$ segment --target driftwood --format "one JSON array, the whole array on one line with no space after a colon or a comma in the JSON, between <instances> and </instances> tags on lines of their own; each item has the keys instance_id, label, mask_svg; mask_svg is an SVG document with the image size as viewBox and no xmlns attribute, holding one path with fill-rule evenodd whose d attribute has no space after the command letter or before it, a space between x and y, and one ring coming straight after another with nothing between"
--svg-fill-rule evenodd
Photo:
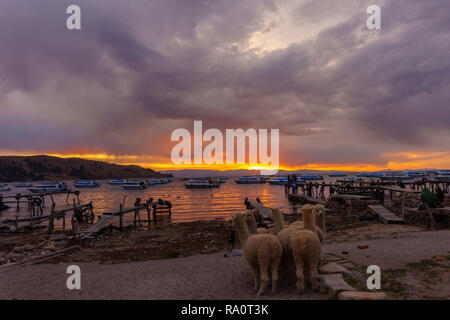
<instances>
[{"instance_id":1,"label":"driftwood","mask_svg":"<svg viewBox=\"0 0 450 320\"><path fill-rule=\"evenodd\" d=\"M430 223L431 228L435 230L436 228L436 224L435 220L433 216L433 214L430 207L429 206L425 201L424 203L425 209L429 217Z\"/></svg>"}]
</instances>

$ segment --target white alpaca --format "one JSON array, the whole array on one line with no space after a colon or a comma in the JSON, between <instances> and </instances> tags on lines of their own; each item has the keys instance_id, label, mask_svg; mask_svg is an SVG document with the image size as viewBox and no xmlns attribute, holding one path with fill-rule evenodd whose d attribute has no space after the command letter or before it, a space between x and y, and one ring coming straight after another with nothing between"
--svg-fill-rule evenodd
<instances>
[{"instance_id":1,"label":"white alpaca","mask_svg":"<svg viewBox=\"0 0 450 320\"><path fill-rule=\"evenodd\" d=\"M321 246L323 239L323 234L321 230L315 226L315 215L312 213L313 207L309 205L306 205L301 209L302 213L302 221L297 222L287 226L285 226L283 217L280 211L276 209L272 209L271 217L275 225L275 230L281 230L276 234L283 248L282 263L281 262L283 275L292 273L295 262L294 258L294 246L298 244L298 238L294 245L292 241L293 235L302 230L308 230L316 233L319 240L319 245ZM319 266L321 257L321 252L318 253L319 259L317 263L313 262L313 265ZM301 233L305 235L309 233ZM307 275L309 270L306 270Z\"/></svg>"},{"instance_id":2,"label":"white alpaca","mask_svg":"<svg viewBox=\"0 0 450 320\"><path fill-rule=\"evenodd\" d=\"M262 234L267 234L269 233L269 229L265 228L257 228L257 225L254 211L247 211L245 215L249 217L250 215L254 218L252 219L246 218L246 222L248 226L250 234L257 234L255 233Z\"/></svg>"},{"instance_id":3,"label":"white alpaca","mask_svg":"<svg viewBox=\"0 0 450 320\"><path fill-rule=\"evenodd\" d=\"M316 232L322 245L324 241L324 233L321 227L324 222L324 214L321 213L324 212L324 206L320 205L317 205L313 207L309 205L305 205L302 209L302 221L296 221L289 225L289 227L296 227L302 229L307 229Z\"/></svg>"},{"instance_id":4,"label":"white alpaca","mask_svg":"<svg viewBox=\"0 0 450 320\"><path fill-rule=\"evenodd\" d=\"M309 281L313 290L317 290L319 288L318 275L318 269L321 258L321 243L316 233L310 230L305 229L303 230L298 230L290 235L289 239L292 250L292 254L295 265L297 279L296 284L298 293L303 293L305 286L305 276Z\"/></svg>"},{"instance_id":5,"label":"white alpaca","mask_svg":"<svg viewBox=\"0 0 450 320\"><path fill-rule=\"evenodd\" d=\"M243 248L244 257L250 266L253 272L255 284L255 290L259 288L258 295L263 294L269 282L269 271L272 282L272 293L276 292L278 281L278 271L282 253L282 247L277 237L270 234L250 234L247 221L254 220L254 215L246 213L248 214L240 214L232 215L233 220L233 224L237 232Z\"/></svg>"}]
</instances>

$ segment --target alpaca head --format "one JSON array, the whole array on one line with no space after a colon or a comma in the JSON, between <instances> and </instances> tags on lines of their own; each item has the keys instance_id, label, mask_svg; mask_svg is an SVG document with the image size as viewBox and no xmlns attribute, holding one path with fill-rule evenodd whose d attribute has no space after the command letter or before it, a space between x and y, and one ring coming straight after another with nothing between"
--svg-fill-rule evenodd
<instances>
[{"instance_id":1,"label":"alpaca head","mask_svg":"<svg viewBox=\"0 0 450 320\"><path fill-rule=\"evenodd\" d=\"M315 213L316 225L324 231L325 227L325 206L323 205L316 205L314 209L315 209Z\"/></svg>"},{"instance_id":2,"label":"alpaca head","mask_svg":"<svg viewBox=\"0 0 450 320\"><path fill-rule=\"evenodd\" d=\"M269 213L269 217L274 223L275 228L274 228L276 233L277 233L283 229L285 224L282 212L277 208L272 208L270 212Z\"/></svg>"},{"instance_id":3,"label":"alpaca head","mask_svg":"<svg viewBox=\"0 0 450 320\"><path fill-rule=\"evenodd\" d=\"M243 214L245 218L246 223L248 227L250 234L256 234L257 232L257 225L255 215L253 211L248 211Z\"/></svg>"},{"instance_id":4,"label":"alpaca head","mask_svg":"<svg viewBox=\"0 0 450 320\"><path fill-rule=\"evenodd\" d=\"M232 214L232 225L239 237L242 247L249 235L249 231L244 214L240 213L236 213L238 214Z\"/></svg>"},{"instance_id":5,"label":"alpaca head","mask_svg":"<svg viewBox=\"0 0 450 320\"><path fill-rule=\"evenodd\" d=\"M315 221L314 217L313 208L311 205L307 204L303 206L301 210L302 214L302 219L304 226L304 228L310 230L314 231L315 229Z\"/></svg>"}]
</instances>

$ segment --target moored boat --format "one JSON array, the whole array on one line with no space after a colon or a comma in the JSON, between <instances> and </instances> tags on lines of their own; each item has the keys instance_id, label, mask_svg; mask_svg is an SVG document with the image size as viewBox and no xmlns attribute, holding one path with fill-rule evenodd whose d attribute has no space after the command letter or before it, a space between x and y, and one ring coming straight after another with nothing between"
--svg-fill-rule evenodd
<instances>
[{"instance_id":1,"label":"moored boat","mask_svg":"<svg viewBox=\"0 0 450 320\"><path fill-rule=\"evenodd\" d=\"M127 183L127 179L117 179L109 181L109 184L112 185L121 185Z\"/></svg>"},{"instance_id":2,"label":"moored boat","mask_svg":"<svg viewBox=\"0 0 450 320\"><path fill-rule=\"evenodd\" d=\"M317 175L301 175L299 178L303 180L323 180L324 178L323 176Z\"/></svg>"},{"instance_id":3,"label":"moored boat","mask_svg":"<svg viewBox=\"0 0 450 320\"><path fill-rule=\"evenodd\" d=\"M348 175L344 173L332 173L328 175L331 177L345 177Z\"/></svg>"},{"instance_id":4,"label":"moored boat","mask_svg":"<svg viewBox=\"0 0 450 320\"><path fill-rule=\"evenodd\" d=\"M350 182L364 181L365 180L359 179L360 178L353 176L349 176L351 177L346 177L341 181Z\"/></svg>"},{"instance_id":5,"label":"moored boat","mask_svg":"<svg viewBox=\"0 0 450 320\"><path fill-rule=\"evenodd\" d=\"M400 174L408 176L412 178L424 178L429 176L429 174L427 172L418 170L408 170L404 171Z\"/></svg>"},{"instance_id":6,"label":"moored boat","mask_svg":"<svg viewBox=\"0 0 450 320\"><path fill-rule=\"evenodd\" d=\"M78 181L73 185L77 188L96 188L100 187L100 183L99 183L95 181Z\"/></svg>"},{"instance_id":7,"label":"moored boat","mask_svg":"<svg viewBox=\"0 0 450 320\"><path fill-rule=\"evenodd\" d=\"M437 171L436 174L435 179L439 181L450 181L450 170L440 170L442 171Z\"/></svg>"},{"instance_id":8,"label":"moored boat","mask_svg":"<svg viewBox=\"0 0 450 320\"><path fill-rule=\"evenodd\" d=\"M264 183L266 182L265 178L258 176L244 176L235 180L236 183L241 184L257 184Z\"/></svg>"},{"instance_id":9,"label":"moored boat","mask_svg":"<svg viewBox=\"0 0 450 320\"><path fill-rule=\"evenodd\" d=\"M149 185L166 184L171 182L172 180L168 178L154 178L146 180Z\"/></svg>"},{"instance_id":10,"label":"moored boat","mask_svg":"<svg viewBox=\"0 0 450 320\"><path fill-rule=\"evenodd\" d=\"M123 189L128 190L143 190L148 188L149 186L147 182L143 180L128 180L126 183L121 185Z\"/></svg>"},{"instance_id":11,"label":"moored boat","mask_svg":"<svg viewBox=\"0 0 450 320\"><path fill-rule=\"evenodd\" d=\"M37 184L33 187L28 189L30 192L35 193L59 192L68 191L67 185L63 182L45 182Z\"/></svg>"},{"instance_id":12,"label":"moored boat","mask_svg":"<svg viewBox=\"0 0 450 320\"><path fill-rule=\"evenodd\" d=\"M274 185L284 185L288 184L289 181L287 177L275 177L268 181L269 184Z\"/></svg>"},{"instance_id":13,"label":"moored boat","mask_svg":"<svg viewBox=\"0 0 450 320\"><path fill-rule=\"evenodd\" d=\"M11 188L6 184L0 184L0 192L12 191L11 190Z\"/></svg>"},{"instance_id":14,"label":"moored boat","mask_svg":"<svg viewBox=\"0 0 450 320\"><path fill-rule=\"evenodd\" d=\"M201 188L216 188L220 186L220 183L214 181L210 179L191 179L184 184L186 188L196 188L194 189Z\"/></svg>"},{"instance_id":15,"label":"moored boat","mask_svg":"<svg viewBox=\"0 0 450 320\"><path fill-rule=\"evenodd\" d=\"M400 181L411 180L412 178L412 177L402 173L394 172L385 172L380 178L385 181Z\"/></svg>"},{"instance_id":16,"label":"moored boat","mask_svg":"<svg viewBox=\"0 0 450 320\"><path fill-rule=\"evenodd\" d=\"M19 182L21 183L16 183L14 186L14 187L19 188L29 188L34 186L30 183L26 182Z\"/></svg>"}]
</instances>

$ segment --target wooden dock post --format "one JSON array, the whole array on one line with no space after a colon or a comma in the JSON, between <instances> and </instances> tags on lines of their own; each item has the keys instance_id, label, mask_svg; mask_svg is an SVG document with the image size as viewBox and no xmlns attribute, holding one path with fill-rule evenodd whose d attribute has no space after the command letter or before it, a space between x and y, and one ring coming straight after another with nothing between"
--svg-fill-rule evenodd
<instances>
[{"instance_id":1,"label":"wooden dock post","mask_svg":"<svg viewBox=\"0 0 450 320\"><path fill-rule=\"evenodd\" d=\"M150 200L147 200L146 203L147 216L148 220L148 228L150 231L151 225L151 215Z\"/></svg>"},{"instance_id":2,"label":"wooden dock post","mask_svg":"<svg viewBox=\"0 0 450 320\"><path fill-rule=\"evenodd\" d=\"M123 208L123 204L121 203L119 207L119 228L122 232L123 226L123 212L122 214Z\"/></svg>"},{"instance_id":3,"label":"wooden dock post","mask_svg":"<svg viewBox=\"0 0 450 320\"><path fill-rule=\"evenodd\" d=\"M30 211L30 228L32 231L33 227L33 223L32 220L33 222L34 210L34 203L33 206L33 210L32 215Z\"/></svg>"},{"instance_id":4,"label":"wooden dock post","mask_svg":"<svg viewBox=\"0 0 450 320\"><path fill-rule=\"evenodd\" d=\"M48 229L48 233L49 235L52 234L54 227L54 214L55 204L52 204L49 220Z\"/></svg>"}]
</instances>

